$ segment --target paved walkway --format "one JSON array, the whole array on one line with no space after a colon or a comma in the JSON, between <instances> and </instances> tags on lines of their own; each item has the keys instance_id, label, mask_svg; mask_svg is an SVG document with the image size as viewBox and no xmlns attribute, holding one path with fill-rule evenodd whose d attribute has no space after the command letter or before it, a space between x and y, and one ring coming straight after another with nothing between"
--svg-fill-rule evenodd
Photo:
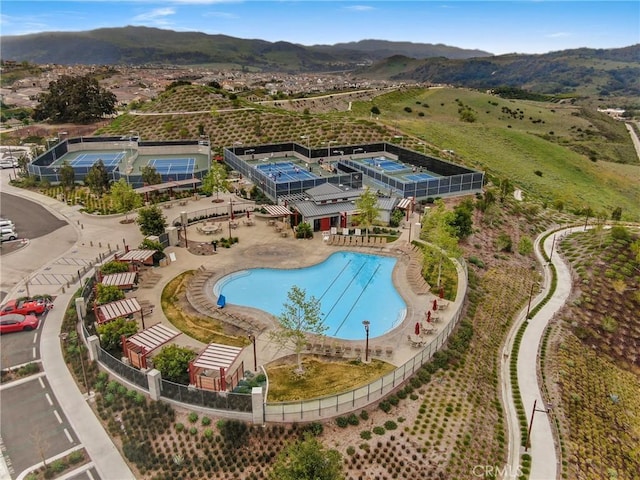
<instances>
[{"instance_id":1,"label":"paved walkway","mask_svg":"<svg viewBox=\"0 0 640 480\"><path fill-rule=\"evenodd\" d=\"M545 404L540 389L538 373L539 361L538 354L543 334L548 323L567 301L572 288L572 278L568 267L560 255L555 254L554 241L558 242L562 236L578 231L582 231L585 227L573 227L553 234L546 238L543 247L547 255L551 254L551 262L555 266L557 274L557 285L554 294L529 322L521 340L517 363L517 370L520 392L527 417L527 423L531 421L534 402L536 402L536 409L531 426L530 447L528 451L532 458L529 480L554 480L558 478L561 470L556 450L556 440L553 433L550 416L544 411L554 406ZM503 398L507 404L507 421L509 433L509 457L508 466L503 477L506 480L515 477L509 476L518 471L520 456L524 452L520 445L520 435L517 416L514 405L509 378L509 363L515 334L525 320L526 308L521 311L508 336L503 357L502 372ZM545 298L551 288L552 270L539 252L538 245L546 232L539 236L535 243L535 249L538 260L544 267L544 276L543 289L531 302L532 308Z\"/></svg>"}]
</instances>

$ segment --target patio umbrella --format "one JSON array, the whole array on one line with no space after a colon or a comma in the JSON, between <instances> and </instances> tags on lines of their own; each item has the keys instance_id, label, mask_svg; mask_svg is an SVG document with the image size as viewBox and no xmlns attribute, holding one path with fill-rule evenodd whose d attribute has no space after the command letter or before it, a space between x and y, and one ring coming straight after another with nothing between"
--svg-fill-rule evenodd
<instances>
[{"instance_id":1,"label":"patio umbrella","mask_svg":"<svg viewBox=\"0 0 640 480\"><path fill-rule=\"evenodd\" d=\"M427 322L431 323L431 310L428 310L427 313Z\"/></svg>"},{"instance_id":2,"label":"patio umbrella","mask_svg":"<svg viewBox=\"0 0 640 480\"><path fill-rule=\"evenodd\" d=\"M437 302L436 298L435 300L434 298L433 305L433 310L436 311L438 307Z\"/></svg>"},{"instance_id":3,"label":"patio umbrella","mask_svg":"<svg viewBox=\"0 0 640 480\"><path fill-rule=\"evenodd\" d=\"M251 218L250 217L250 213L248 209L246 212L247 219Z\"/></svg>"},{"instance_id":4,"label":"patio umbrella","mask_svg":"<svg viewBox=\"0 0 640 480\"><path fill-rule=\"evenodd\" d=\"M443 299L444 297L444 288L442 285L440 288L439 295L440 299Z\"/></svg>"},{"instance_id":5,"label":"patio umbrella","mask_svg":"<svg viewBox=\"0 0 640 480\"><path fill-rule=\"evenodd\" d=\"M416 335L420 335L420 323L418 322L416 322L415 327L415 333Z\"/></svg>"}]
</instances>

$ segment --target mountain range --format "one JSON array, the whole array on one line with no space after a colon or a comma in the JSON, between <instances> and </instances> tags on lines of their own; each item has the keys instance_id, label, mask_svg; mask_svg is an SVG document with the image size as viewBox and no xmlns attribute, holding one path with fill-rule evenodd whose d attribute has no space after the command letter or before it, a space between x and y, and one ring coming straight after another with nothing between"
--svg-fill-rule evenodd
<instances>
[{"instance_id":1,"label":"mountain range","mask_svg":"<svg viewBox=\"0 0 640 480\"><path fill-rule=\"evenodd\" d=\"M330 45L305 46L287 42L272 42L256 39L242 39L224 35L212 35L196 32L179 32L154 28L129 26L78 32L46 32L27 35L0 37L2 60L25 61L38 64L89 65L203 65L225 69L244 69L254 71L272 71L296 73L311 72L350 71L361 77L389 79L401 82L443 83L483 89L506 85L547 93L559 94L579 91L589 95L628 97L640 97L640 44L618 49L575 49L536 55L514 54L495 56L486 51L463 49L446 45L370 40Z\"/></svg>"}]
</instances>

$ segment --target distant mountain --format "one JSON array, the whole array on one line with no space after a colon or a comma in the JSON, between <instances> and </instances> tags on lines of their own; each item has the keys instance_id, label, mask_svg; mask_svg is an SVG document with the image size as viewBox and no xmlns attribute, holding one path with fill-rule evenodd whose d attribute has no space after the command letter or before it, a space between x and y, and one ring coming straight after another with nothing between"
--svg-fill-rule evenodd
<instances>
[{"instance_id":1,"label":"distant mountain","mask_svg":"<svg viewBox=\"0 0 640 480\"><path fill-rule=\"evenodd\" d=\"M129 64L137 65L152 64L192 65L197 64L224 64L258 68L268 71L321 71L353 68L374 63L392 55L401 55L421 59L440 57L455 59L491 56L487 51L460 49L452 46L371 40L333 45L304 46L286 42L271 42L255 39L243 39L222 35L211 35L195 32L178 32L153 28L128 26L121 28L108 28L79 32L48 32L28 35L0 37L0 54L3 60L26 61L39 64L53 63L60 64L85 64L92 65Z\"/></svg>"},{"instance_id":2,"label":"distant mountain","mask_svg":"<svg viewBox=\"0 0 640 480\"><path fill-rule=\"evenodd\" d=\"M396 55L385 59L359 72L364 77L374 77L407 82L416 82L439 83L483 89L493 88L497 86L515 86L536 92L553 93L557 94L580 91L601 96L612 95L630 97L640 97L640 44L618 49L580 49L559 51L540 55L513 54L488 57L465 59L430 58L421 60Z\"/></svg>"}]
</instances>

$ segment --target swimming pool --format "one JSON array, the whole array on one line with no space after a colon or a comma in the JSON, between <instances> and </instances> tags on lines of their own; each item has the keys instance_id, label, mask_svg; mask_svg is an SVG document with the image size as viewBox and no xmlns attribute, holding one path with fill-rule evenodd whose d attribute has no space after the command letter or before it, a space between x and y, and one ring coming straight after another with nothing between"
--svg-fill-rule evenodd
<instances>
[{"instance_id":1,"label":"swimming pool","mask_svg":"<svg viewBox=\"0 0 640 480\"><path fill-rule=\"evenodd\" d=\"M365 331L361 321L370 320L370 337L379 336L389 331L402 322L406 313L406 304L393 285L392 272L397 260L395 258L350 252L336 252L320 264L298 269L278 269L260 268L240 271L222 278L214 286L214 295L225 295L227 302L257 308L278 316L282 313L284 303L288 301L287 295L293 285L306 290L307 299L313 296L321 303L321 316L328 327L325 335L352 340L365 339Z\"/></svg>"}]
</instances>

